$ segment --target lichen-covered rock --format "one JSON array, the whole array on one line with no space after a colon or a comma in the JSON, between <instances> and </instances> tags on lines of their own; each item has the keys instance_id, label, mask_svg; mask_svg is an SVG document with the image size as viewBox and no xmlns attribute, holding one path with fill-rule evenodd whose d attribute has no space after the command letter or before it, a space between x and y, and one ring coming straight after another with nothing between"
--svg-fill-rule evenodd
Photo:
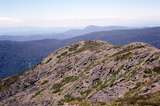
<instances>
[{"instance_id":1,"label":"lichen-covered rock","mask_svg":"<svg viewBox=\"0 0 160 106\"><path fill-rule=\"evenodd\" d=\"M93 105L97 106L104 105L114 105L118 106L129 105L136 105L138 106L147 105L160 106L160 50L153 47L147 44L143 43L132 43L127 45L121 46L115 46L103 41L82 41L77 43L70 46L65 47L58 50L54 53L45 58L40 64L36 66L32 69L20 75L0 80L0 105L9 106L58 106L64 105L75 106L73 105L80 106Z\"/></svg>"}]
</instances>

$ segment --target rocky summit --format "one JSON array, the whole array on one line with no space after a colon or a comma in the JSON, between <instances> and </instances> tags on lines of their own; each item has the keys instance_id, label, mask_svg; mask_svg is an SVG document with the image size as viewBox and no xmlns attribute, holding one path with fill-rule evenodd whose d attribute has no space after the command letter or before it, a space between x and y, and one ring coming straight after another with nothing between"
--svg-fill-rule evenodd
<instances>
[{"instance_id":1,"label":"rocky summit","mask_svg":"<svg viewBox=\"0 0 160 106\"><path fill-rule=\"evenodd\" d=\"M46 58L39 64L33 68L20 75L15 76L3 79L0 80L0 105L5 106L160 106L160 50L148 44L143 43L139 43L139 42L121 46L116 46L106 42L100 41L82 41L72 45L64 47L51 54Z\"/></svg>"}]
</instances>

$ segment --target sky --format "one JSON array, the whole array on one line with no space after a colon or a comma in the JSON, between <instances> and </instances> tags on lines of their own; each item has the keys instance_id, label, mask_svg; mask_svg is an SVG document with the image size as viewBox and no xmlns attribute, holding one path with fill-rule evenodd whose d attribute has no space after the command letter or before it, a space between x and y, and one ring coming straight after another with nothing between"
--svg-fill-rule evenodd
<instances>
[{"instance_id":1,"label":"sky","mask_svg":"<svg viewBox=\"0 0 160 106\"><path fill-rule=\"evenodd\" d=\"M0 27L4 27L21 26L26 27L24 26L41 27L60 27L77 26L96 25L100 25L107 26L105 25L138 26L147 26L145 25L152 26L156 26L160 25L160 0L0 0Z\"/></svg>"}]
</instances>

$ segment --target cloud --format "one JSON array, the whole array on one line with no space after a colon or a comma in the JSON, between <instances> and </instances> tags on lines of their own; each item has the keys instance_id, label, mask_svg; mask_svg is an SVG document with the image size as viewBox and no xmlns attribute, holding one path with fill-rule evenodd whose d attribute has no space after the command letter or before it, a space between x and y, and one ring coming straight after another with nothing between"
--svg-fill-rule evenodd
<instances>
[{"instance_id":1,"label":"cloud","mask_svg":"<svg viewBox=\"0 0 160 106\"><path fill-rule=\"evenodd\" d=\"M0 17L0 26L15 26L20 25L23 21L19 19L8 17Z\"/></svg>"},{"instance_id":2,"label":"cloud","mask_svg":"<svg viewBox=\"0 0 160 106\"><path fill-rule=\"evenodd\" d=\"M16 18L8 17L0 17L0 27L6 27L19 26L17 27L25 26L42 27L68 27L79 26L96 25L117 25L132 26L136 26L153 25L159 25L160 23L159 19L157 18L156 17L153 21L152 17L148 17L144 18L143 17L139 18L132 18L124 17L126 18L118 17L113 17L97 18L93 18L89 19L85 18L81 18L63 19L28 19L24 20Z\"/></svg>"},{"instance_id":3,"label":"cloud","mask_svg":"<svg viewBox=\"0 0 160 106\"><path fill-rule=\"evenodd\" d=\"M124 24L124 21L127 21L119 18L112 19L114 18L104 18L88 19L80 19L74 18L76 19L47 19L43 20L37 19L39 20L25 20L23 24L25 24L27 26L50 26L61 27L61 26L63 27L72 26L70 27L75 26L81 26L94 25L92 24L99 25L110 25L120 23L121 25L122 21Z\"/></svg>"}]
</instances>

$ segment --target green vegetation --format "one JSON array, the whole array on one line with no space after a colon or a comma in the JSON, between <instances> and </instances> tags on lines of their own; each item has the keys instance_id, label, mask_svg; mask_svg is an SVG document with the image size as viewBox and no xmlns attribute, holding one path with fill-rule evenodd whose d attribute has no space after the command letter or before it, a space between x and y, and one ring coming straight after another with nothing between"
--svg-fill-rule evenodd
<instances>
[{"instance_id":1,"label":"green vegetation","mask_svg":"<svg viewBox=\"0 0 160 106\"><path fill-rule=\"evenodd\" d=\"M70 95L68 94L64 96L64 102L70 102L74 100L76 100Z\"/></svg>"},{"instance_id":2,"label":"green vegetation","mask_svg":"<svg viewBox=\"0 0 160 106\"><path fill-rule=\"evenodd\" d=\"M116 76L111 76L111 78L107 80L106 80L97 87L98 90L101 90L106 87L110 87L113 86L114 83L116 79Z\"/></svg>"},{"instance_id":3,"label":"green vegetation","mask_svg":"<svg viewBox=\"0 0 160 106\"><path fill-rule=\"evenodd\" d=\"M88 64L87 65L85 68L84 72L89 72L89 71L92 67L93 65L94 67L94 62L93 61Z\"/></svg>"},{"instance_id":4,"label":"green vegetation","mask_svg":"<svg viewBox=\"0 0 160 106\"><path fill-rule=\"evenodd\" d=\"M156 74L160 74L160 67L155 67L152 69L145 69L144 72L145 73L144 77L154 76L152 75Z\"/></svg>"},{"instance_id":5,"label":"green vegetation","mask_svg":"<svg viewBox=\"0 0 160 106\"><path fill-rule=\"evenodd\" d=\"M126 97L119 99L113 102L112 105L109 106L123 106L124 105L129 106L133 105L131 106L160 106L160 92L156 92L158 93L155 93L147 95L138 96Z\"/></svg>"},{"instance_id":6,"label":"green vegetation","mask_svg":"<svg viewBox=\"0 0 160 106\"><path fill-rule=\"evenodd\" d=\"M60 58L68 54L68 52L66 51L61 54L56 57L59 58Z\"/></svg>"},{"instance_id":7,"label":"green vegetation","mask_svg":"<svg viewBox=\"0 0 160 106\"><path fill-rule=\"evenodd\" d=\"M103 44L95 41L88 41L84 43L86 44L84 45L78 49L76 51L72 53L73 54L79 53L86 50L92 50L90 51L95 50L99 49L97 48L99 47ZM70 55L71 55L71 54L70 54Z\"/></svg>"},{"instance_id":8,"label":"green vegetation","mask_svg":"<svg viewBox=\"0 0 160 106\"><path fill-rule=\"evenodd\" d=\"M139 93L141 89L144 85L142 82L138 82L137 84L136 82L136 86L124 95L126 96L124 97L130 97L138 95L138 93Z\"/></svg>"},{"instance_id":9,"label":"green vegetation","mask_svg":"<svg viewBox=\"0 0 160 106\"><path fill-rule=\"evenodd\" d=\"M95 89L97 91L101 90L106 87L110 87L113 86L113 85L117 78L117 72L114 72L112 76L108 79L104 81L102 81L99 79L95 81L92 88L87 90L83 92L81 92L81 95L85 97L86 97Z\"/></svg>"},{"instance_id":10,"label":"green vegetation","mask_svg":"<svg viewBox=\"0 0 160 106\"><path fill-rule=\"evenodd\" d=\"M160 66L156 67L154 67L153 70L153 72L157 72L155 73L160 74Z\"/></svg>"},{"instance_id":11,"label":"green vegetation","mask_svg":"<svg viewBox=\"0 0 160 106\"><path fill-rule=\"evenodd\" d=\"M69 94L65 95L63 102L63 103L65 102L70 104L71 105L86 106L92 106L94 103L94 106L160 106L160 92L156 92L158 93L155 93L147 95L148 94L139 96L138 95L130 96L126 96L122 98L120 98L114 101L111 101L111 103L99 103L101 102L92 103L86 100L82 99L74 98L70 95ZM62 104L62 101L61 102Z\"/></svg>"},{"instance_id":12,"label":"green vegetation","mask_svg":"<svg viewBox=\"0 0 160 106\"><path fill-rule=\"evenodd\" d=\"M40 84L43 85L45 84L48 83L48 80L45 80Z\"/></svg>"},{"instance_id":13,"label":"green vegetation","mask_svg":"<svg viewBox=\"0 0 160 106\"><path fill-rule=\"evenodd\" d=\"M115 84L114 83L118 78L118 72L120 71L116 71L111 74L113 75L109 77L111 78L104 80L106 81L101 82L97 88L99 90L101 90L106 87L111 87Z\"/></svg>"},{"instance_id":14,"label":"green vegetation","mask_svg":"<svg viewBox=\"0 0 160 106\"><path fill-rule=\"evenodd\" d=\"M68 101L67 99L67 101L63 100L60 101L58 105L59 106L60 105L64 105L64 102L67 103L72 106L72 105L75 106L92 106L92 105L89 101L80 99L73 99ZM96 106L103 106L101 105L93 105ZM68 98L69 97L65 98L68 99ZM71 99L71 98L70 97L70 99Z\"/></svg>"},{"instance_id":15,"label":"green vegetation","mask_svg":"<svg viewBox=\"0 0 160 106\"><path fill-rule=\"evenodd\" d=\"M52 59L53 58L49 58L45 63L45 64L49 63Z\"/></svg>"},{"instance_id":16,"label":"green vegetation","mask_svg":"<svg viewBox=\"0 0 160 106\"><path fill-rule=\"evenodd\" d=\"M87 101L81 101L83 102L79 102L79 106L92 106L90 105L92 104Z\"/></svg>"},{"instance_id":17,"label":"green vegetation","mask_svg":"<svg viewBox=\"0 0 160 106\"><path fill-rule=\"evenodd\" d=\"M123 52L127 51L131 51L136 49L140 49L146 47L143 45L137 45L135 46L129 46L123 50L125 51Z\"/></svg>"},{"instance_id":18,"label":"green vegetation","mask_svg":"<svg viewBox=\"0 0 160 106\"><path fill-rule=\"evenodd\" d=\"M91 93L92 90L90 89L87 90L83 92L80 92L81 95L86 97L87 96Z\"/></svg>"},{"instance_id":19,"label":"green vegetation","mask_svg":"<svg viewBox=\"0 0 160 106\"><path fill-rule=\"evenodd\" d=\"M78 80L79 77L77 76L68 76L70 77L65 77L62 81L62 82L64 85L70 82L72 82Z\"/></svg>"},{"instance_id":20,"label":"green vegetation","mask_svg":"<svg viewBox=\"0 0 160 106\"><path fill-rule=\"evenodd\" d=\"M70 51L74 51L78 49L79 45L80 44L75 44L71 46L68 50Z\"/></svg>"},{"instance_id":21,"label":"green vegetation","mask_svg":"<svg viewBox=\"0 0 160 106\"><path fill-rule=\"evenodd\" d=\"M70 70L73 68L72 64L67 64L65 67Z\"/></svg>"},{"instance_id":22,"label":"green vegetation","mask_svg":"<svg viewBox=\"0 0 160 106\"><path fill-rule=\"evenodd\" d=\"M61 83L57 83L53 85L51 89L53 90L53 93L56 93L61 91L61 87L64 85Z\"/></svg>"},{"instance_id":23,"label":"green vegetation","mask_svg":"<svg viewBox=\"0 0 160 106\"><path fill-rule=\"evenodd\" d=\"M99 88L102 84L103 83L100 79L96 81L94 86L92 87L98 89L99 89Z\"/></svg>"},{"instance_id":24,"label":"green vegetation","mask_svg":"<svg viewBox=\"0 0 160 106\"><path fill-rule=\"evenodd\" d=\"M100 42L92 41L88 41L88 43L87 41L85 45L86 49L95 50L99 49L103 44L104 46L104 43Z\"/></svg>"},{"instance_id":25,"label":"green vegetation","mask_svg":"<svg viewBox=\"0 0 160 106\"><path fill-rule=\"evenodd\" d=\"M118 53L115 59L116 61L123 60L130 58L132 54L132 52L128 52L123 54L118 55Z\"/></svg>"},{"instance_id":26,"label":"green vegetation","mask_svg":"<svg viewBox=\"0 0 160 106\"><path fill-rule=\"evenodd\" d=\"M96 50L98 46L99 47L102 46L100 45L102 44L94 41L89 41L85 43L84 48L85 49Z\"/></svg>"},{"instance_id":27,"label":"green vegetation","mask_svg":"<svg viewBox=\"0 0 160 106\"><path fill-rule=\"evenodd\" d=\"M57 93L61 91L61 89L65 84L76 81L76 79L77 81L79 77L75 76L70 76L66 77L59 83L54 84L51 89L53 90L53 93Z\"/></svg>"},{"instance_id":28,"label":"green vegetation","mask_svg":"<svg viewBox=\"0 0 160 106\"><path fill-rule=\"evenodd\" d=\"M143 78L145 78L153 76L155 73L150 69L145 69L144 72Z\"/></svg>"},{"instance_id":29,"label":"green vegetation","mask_svg":"<svg viewBox=\"0 0 160 106\"><path fill-rule=\"evenodd\" d=\"M82 98L74 97L73 98L70 94L66 94L68 95L65 95L63 100L60 101L61 104L75 102L75 101L78 102L82 102L83 99Z\"/></svg>"},{"instance_id":30,"label":"green vegetation","mask_svg":"<svg viewBox=\"0 0 160 106\"><path fill-rule=\"evenodd\" d=\"M135 67L131 69L127 69L129 70L125 72L125 76L124 76L127 81L131 80L133 77L133 75L134 77L137 71L137 70L141 70L137 67Z\"/></svg>"},{"instance_id":31,"label":"green vegetation","mask_svg":"<svg viewBox=\"0 0 160 106\"><path fill-rule=\"evenodd\" d=\"M43 89L38 91L31 97L34 98L35 98L35 97L40 95L42 93Z\"/></svg>"},{"instance_id":32,"label":"green vegetation","mask_svg":"<svg viewBox=\"0 0 160 106\"><path fill-rule=\"evenodd\" d=\"M145 68L144 73L148 75L148 74L152 74L152 71L150 69L146 69Z\"/></svg>"},{"instance_id":33,"label":"green vegetation","mask_svg":"<svg viewBox=\"0 0 160 106\"><path fill-rule=\"evenodd\" d=\"M69 103L69 105L70 105L73 106L71 105L76 106L107 106L106 103L100 102L93 103L87 100L83 99L75 99L77 98L73 99L70 101L65 103ZM64 103L63 102L63 104L64 104Z\"/></svg>"},{"instance_id":34,"label":"green vegetation","mask_svg":"<svg viewBox=\"0 0 160 106\"><path fill-rule=\"evenodd\" d=\"M10 86L11 85L18 80L18 76L14 76L9 78L8 78L2 81L0 79L0 91L2 91L8 89Z\"/></svg>"},{"instance_id":35,"label":"green vegetation","mask_svg":"<svg viewBox=\"0 0 160 106\"><path fill-rule=\"evenodd\" d=\"M122 54L125 54L124 57L126 57L131 54L131 51L135 50L136 49L144 48L145 46L142 45L136 46L135 47L134 46L130 46L114 54L111 57L113 56L114 57L114 56L122 55ZM125 53L126 53L126 54ZM129 53L129 54L128 54Z\"/></svg>"}]
</instances>

